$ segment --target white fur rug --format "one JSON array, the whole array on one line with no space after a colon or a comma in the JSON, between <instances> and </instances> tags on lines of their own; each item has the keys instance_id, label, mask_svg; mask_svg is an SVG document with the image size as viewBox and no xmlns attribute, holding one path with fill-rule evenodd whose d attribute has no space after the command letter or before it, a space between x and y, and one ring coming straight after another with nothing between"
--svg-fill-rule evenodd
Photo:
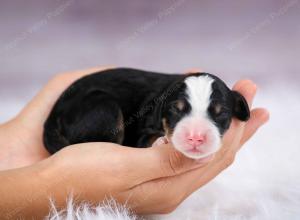
<instances>
[{"instance_id":1,"label":"white fur rug","mask_svg":"<svg viewBox=\"0 0 300 220\"><path fill-rule=\"evenodd\" d=\"M256 100L256 106L266 106L271 112L271 121L259 131L256 135L239 153L233 166L228 169L211 182L196 192L189 198L175 211L168 215L151 217L151 219L170 220L181 220L185 219L196 220L270 220L296 220L300 219L300 145L299 141L300 133L300 122L299 118L300 108L300 91L298 88L288 85L277 86L273 88L267 89L260 92ZM100 206L93 209L84 204L79 210L72 206L71 203L65 213L59 213L53 212L49 219L53 220L64 219L68 220L79 219L85 220L120 219L136 219L136 216L130 216L126 209L120 208L115 212L108 206Z\"/></svg>"},{"instance_id":2,"label":"white fur rug","mask_svg":"<svg viewBox=\"0 0 300 220\"><path fill-rule=\"evenodd\" d=\"M50 200L51 206L51 211L45 220L136 220L139 218L132 213L125 207L117 204L114 200L110 200L103 203L95 207L90 206L88 203L83 203L79 206L75 206L72 198L68 199L67 208L64 210L57 210L53 202Z\"/></svg>"}]
</instances>

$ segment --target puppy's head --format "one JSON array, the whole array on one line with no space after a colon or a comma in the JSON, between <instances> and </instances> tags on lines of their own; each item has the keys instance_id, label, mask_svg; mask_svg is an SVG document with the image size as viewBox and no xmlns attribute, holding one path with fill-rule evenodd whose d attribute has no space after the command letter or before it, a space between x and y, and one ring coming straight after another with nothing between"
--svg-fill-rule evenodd
<instances>
[{"instance_id":1,"label":"puppy's head","mask_svg":"<svg viewBox=\"0 0 300 220\"><path fill-rule=\"evenodd\" d=\"M187 76L182 82L177 83L177 88L166 100L162 114L162 121L166 135L176 148L178 150L188 157L196 159L204 158L211 154L215 153L221 146L221 138L230 125L233 116L242 121L245 121L249 119L250 114L248 105L244 97L237 92L230 90L222 80L208 73L199 73Z\"/></svg>"}]
</instances>

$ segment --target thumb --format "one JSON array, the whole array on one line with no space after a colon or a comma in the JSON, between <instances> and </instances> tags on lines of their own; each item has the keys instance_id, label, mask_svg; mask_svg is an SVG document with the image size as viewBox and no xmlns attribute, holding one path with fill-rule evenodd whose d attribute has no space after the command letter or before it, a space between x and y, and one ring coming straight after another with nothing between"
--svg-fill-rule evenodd
<instances>
[{"instance_id":1,"label":"thumb","mask_svg":"<svg viewBox=\"0 0 300 220\"><path fill-rule=\"evenodd\" d=\"M241 141L241 145L245 144L256 132L260 127L268 121L270 116L268 110L267 110L263 108L257 108L251 111L251 116L249 120L246 124L244 134Z\"/></svg>"},{"instance_id":2,"label":"thumb","mask_svg":"<svg viewBox=\"0 0 300 220\"><path fill-rule=\"evenodd\" d=\"M160 178L173 176L181 174L186 172L203 166L213 158L207 158L200 160L196 160L189 158L185 156L174 148L170 142L166 144L162 144L154 147L141 149L136 149L134 159L132 158L133 163L132 164L136 172L137 167L140 171L138 176L139 178L139 183L140 183Z\"/></svg>"}]
</instances>

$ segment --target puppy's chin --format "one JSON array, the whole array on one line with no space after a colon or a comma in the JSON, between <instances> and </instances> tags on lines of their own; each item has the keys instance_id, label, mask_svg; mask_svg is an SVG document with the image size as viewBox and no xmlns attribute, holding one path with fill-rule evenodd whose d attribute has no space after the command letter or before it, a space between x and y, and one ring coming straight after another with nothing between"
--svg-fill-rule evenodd
<instances>
[{"instance_id":1,"label":"puppy's chin","mask_svg":"<svg viewBox=\"0 0 300 220\"><path fill-rule=\"evenodd\" d=\"M206 150L189 149L185 146L183 142L178 141L178 139L173 137L172 137L169 139L172 143L175 149L182 153L183 154L187 157L193 159L201 159L206 158L213 155L214 154L220 149L221 145L221 138L217 135L215 135L213 139L213 141L211 141L205 145L205 144L201 147Z\"/></svg>"},{"instance_id":2,"label":"puppy's chin","mask_svg":"<svg viewBox=\"0 0 300 220\"><path fill-rule=\"evenodd\" d=\"M182 148L177 149L179 148L175 148L187 157L193 159L203 159L208 157L212 155L218 151L218 149L210 152L204 152L206 153L198 152L192 152L184 150L180 149Z\"/></svg>"},{"instance_id":3,"label":"puppy's chin","mask_svg":"<svg viewBox=\"0 0 300 220\"><path fill-rule=\"evenodd\" d=\"M202 159L210 156L217 152L220 148L220 146L211 146L211 150L204 152L199 151L195 150L188 150L184 149L184 147L173 144L175 148L176 149L187 157L193 159Z\"/></svg>"}]
</instances>

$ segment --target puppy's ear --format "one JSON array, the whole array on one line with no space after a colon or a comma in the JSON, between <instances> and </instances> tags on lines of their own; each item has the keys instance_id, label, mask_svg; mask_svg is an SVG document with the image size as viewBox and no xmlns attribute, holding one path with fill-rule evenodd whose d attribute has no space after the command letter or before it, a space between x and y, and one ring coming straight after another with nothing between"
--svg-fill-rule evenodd
<instances>
[{"instance_id":1,"label":"puppy's ear","mask_svg":"<svg viewBox=\"0 0 300 220\"><path fill-rule=\"evenodd\" d=\"M250 112L249 107L245 98L239 93L235 91L232 91L233 103L233 115L237 118L242 121L247 121L250 117Z\"/></svg>"}]
</instances>

